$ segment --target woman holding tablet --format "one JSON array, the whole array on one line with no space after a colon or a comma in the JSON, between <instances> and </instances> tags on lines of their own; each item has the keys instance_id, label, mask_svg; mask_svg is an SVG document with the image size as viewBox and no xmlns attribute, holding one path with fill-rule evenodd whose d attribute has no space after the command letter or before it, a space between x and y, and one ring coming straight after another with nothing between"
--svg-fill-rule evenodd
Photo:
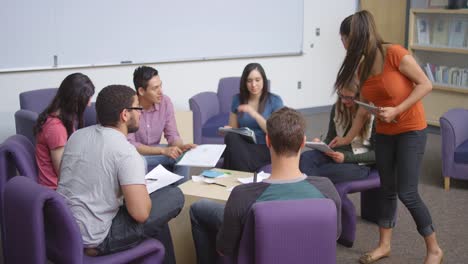
<instances>
[{"instance_id":1,"label":"woman holding tablet","mask_svg":"<svg viewBox=\"0 0 468 264\"><path fill-rule=\"evenodd\" d=\"M302 153L300 161L300 168L303 173L310 176L314 175L327 177L334 183L363 179L368 177L370 170L369 166L375 163L374 141L375 129L373 122L373 118L369 118L359 133L350 144L345 145L338 147L332 152L321 152L317 150L306 151ZM330 113L329 126L326 138L324 139L324 143L328 144L337 136L345 136L351 127L353 119L356 115L358 106L355 102L358 97L358 87L356 81L348 86L337 91L337 100ZM348 16L341 24L340 28L340 32L343 37L343 33L350 30L343 27L348 26L352 16ZM315 137L314 142L319 142L322 140ZM346 42L342 41L345 48L347 48Z\"/></svg>"},{"instance_id":2,"label":"woman holding tablet","mask_svg":"<svg viewBox=\"0 0 468 264\"><path fill-rule=\"evenodd\" d=\"M419 234L424 238L427 252L424 263L429 264L442 262L443 253L437 242L433 224L429 211L418 193L418 185L421 163L425 149L427 124L421 99L432 90L432 85L418 64L406 49L398 45L385 43L377 32L374 20L371 14L364 10L354 14L348 23L348 32L342 32L342 38L348 48L346 56L338 73L335 85L336 90L349 86L358 74L361 100L367 103L371 103L380 108L375 112L376 122L376 144L375 148L376 164L379 172L382 189L381 210L378 222L380 237L378 247L360 257L360 263L372 263L384 257L390 256L392 232L395 223L397 196L410 212L416 224ZM367 121L369 112L360 106L350 130L344 137L337 137L329 144L333 147L349 144Z\"/></svg>"},{"instance_id":3,"label":"woman holding tablet","mask_svg":"<svg viewBox=\"0 0 468 264\"><path fill-rule=\"evenodd\" d=\"M263 67L257 63L250 63L244 69L240 81L240 85L239 94L234 95L232 102L228 126L234 128L247 127L255 132L256 140L256 144L250 142L240 135L233 133L226 133L225 138L226 148L224 154L224 161L223 168L228 169L252 172L271 162L269 150L265 143L266 127L266 119L275 111L283 106L282 100L279 96L269 92L269 87L267 78Z\"/></svg>"}]
</instances>

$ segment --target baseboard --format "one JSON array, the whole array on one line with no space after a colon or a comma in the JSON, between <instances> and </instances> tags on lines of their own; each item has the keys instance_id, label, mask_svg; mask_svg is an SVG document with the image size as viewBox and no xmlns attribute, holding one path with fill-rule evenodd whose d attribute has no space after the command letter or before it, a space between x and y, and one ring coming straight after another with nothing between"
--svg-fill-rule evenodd
<instances>
[{"instance_id":1,"label":"baseboard","mask_svg":"<svg viewBox=\"0 0 468 264\"><path fill-rule=\"evenodd\" d=\"M438 135L440 135L440 127L431 125L428 124L427 129L426 128L427 133Z\"/></svg>"}]
</instances>

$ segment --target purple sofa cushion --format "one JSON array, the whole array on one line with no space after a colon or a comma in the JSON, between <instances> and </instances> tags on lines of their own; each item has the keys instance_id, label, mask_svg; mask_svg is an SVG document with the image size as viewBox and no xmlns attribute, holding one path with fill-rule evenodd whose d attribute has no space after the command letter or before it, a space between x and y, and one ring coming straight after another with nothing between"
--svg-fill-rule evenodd
<instances>
[{"instance_id":1,"label":"purple sofa cushion","mask_svg":"<svg viewBox=\"0 0 468 264\"><path fill-rule=\"evenodd\" d=\"M463 143L458 146L455 150L454 157L454 161L457 163L464 163L468 164L468 140L465 140Z\"/></svg>"},{"instance_id":2,"label":"purple sofa cushion","mask_svg":"<svg viewBox=\"0 0 468 264\"><path fill-rule=\"evenodd\" d=\"M227 125L229 120L229 114L227 113L222 113L212 117L206 121L202 128L202 133L203 137L221 137L218 132L218 128Z\"/></svg>"}]
</instances>

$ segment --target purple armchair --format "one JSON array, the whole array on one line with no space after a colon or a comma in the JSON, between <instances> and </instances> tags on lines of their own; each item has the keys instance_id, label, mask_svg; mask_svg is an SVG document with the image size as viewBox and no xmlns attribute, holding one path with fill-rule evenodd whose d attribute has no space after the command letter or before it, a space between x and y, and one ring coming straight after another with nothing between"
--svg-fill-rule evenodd
<instances>
[{"instance_id":1,"label":"purple armchair","mask_svg":"<svg viewBox=\"0 0 468 264\"><path fill-rule=\"evenodd\" d=\"M380 180L379 175L376 169L372 169L368 177L368 178L356 181L342 182L335 185L336 189L340 196L342 203L341 219L342 229L341 235L337 242L347 247L352 247L355 240L356 228L356 210L354 205L347 195L352 193L361 192L361 217L366 220L377 224L379 208ZM271 174L271 163L262 167L259 171L263 171Z\"/></svg>"},{"instance_id":2,"label":"purple armchair","mask_svg":"<svg viewBox=\"0 0 468 264\"><path fill-rule=\"evenodd\" d=\"M63 198L56 192L40 185L25 177L15 177L8 182L5 189L5 218L6 242L4 254L7 263L30 263L45 264L49 260L55 263L162 263L164 256L164 248L159 241L149 238L134 248L110 255L98 257L90 257L83 254L83 247L81 235L77 224Z\"/></svg>"},{"instance_id":3,"label":"purple armchair","mask_svg":"<svg viewBox=\"0 0 468 264\"><path fill-rule=\"evenodd\" d=\"M450 178L468 180L468 109L455 108L448 111L440 118L442 161L442 170L444 178L444 188L448 191L450 187Z\"/></svg>"},{"instance_id":4,"label":"purple armchair","mask_svg":"<svg viewBox=\"0 0 468 264\"><path fill-rule=\"evenodd\" d=\"M194 144L223 144L224 138L218 134L218 128L228 124L230 109L233 96L239 92L240 81L240 77L227 77L219 80L217 93L211 92L203 92L193 96L189 100L190 109L193 113L193 128Z\"/></svg>"},{"instance_id":5,"label":"purple armchair","mask_svg":"<svg viewBox=\"0 0 468 264\"><path fill-rule=\"evenodd\" d=\"M55 95L58 89L56 88L49 88L45 89L41 89L24 92L19 95L20 103L20 109L15 114L16 133L26 136L34 145L35 143L35 138L33 134L33 127L35 124L38 116L49 104ZM86 108L84 115L85 126L96 124L96 116L94 102L91 106Z\"/></svg>"},{"instance_id":6,"label":"purple armchair","mask_svg":"<svg viewBox=\"0 0 468 264\"><path fill-rule=\"evenodd\" d=\"M303 200L272 201L255 203L245 225L239 247L239 251L236 262L225 257L221 259L220 263L259 264L291 263L324 264L336 263L336 252L337 220L336 207L333 201L329 199L307 199Z\"/></svg>"},{"instance_id":7,"label":"purple armchair","mask_svg":"<svg viewBox=\"0 0 468 264\"><path fill-rule=\"evenodd\" d=\"M17 171L20 175L24 175L36 181L37 181L37 169L34 152L34 147L30 141L25 136L19 135L13 135L5 140L0 146L0 224L2 232L3 252L5 252L5 226L3 223L3 200L3 194L7 181L17 175Z\"/></svg>"},{"instance_id":8,"label":"purple armchair","mask_svg":"<svg viewBox=\"0 0 468 264\"><path fill-rule=\"evenodd\" d=\"M361 217L366 220L376 223L377 222L379 206L378 202L379 198L380 177L376 169L372 169L367 179L337 183L335 186L340 196L342 203L342 222L342 232L338 242L347 247L352 247L355 240L356 228L356 210L352 201L348 198L348 194L359 192L361 192Z\"/></svg>"}]
</instances>

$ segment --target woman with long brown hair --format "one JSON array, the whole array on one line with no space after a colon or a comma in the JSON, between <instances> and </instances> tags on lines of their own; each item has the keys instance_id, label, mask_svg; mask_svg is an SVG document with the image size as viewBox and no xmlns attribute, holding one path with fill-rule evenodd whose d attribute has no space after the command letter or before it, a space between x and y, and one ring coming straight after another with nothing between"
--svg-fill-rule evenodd
<instances>
[{"instance_id":1,"label":"woman with long brown hair","mask_svg":"<svg viewBox=\"0 0 468 264\"><path fill-rule=\"evenodd\" d=\"M36 137L36 150L35 155L38 166L38 182L43 185L55 190L57 188L60 171L60 166L65 144L70 136L75 130L84 127L84 121L83 117L86 107L90 104L90 100L94 92L95 88L89 77L81 73L74 73L67 76L62 82L55 96L46 109L39 115L34 128L34 133Z\"/></svg>"},{"instance_id":2,"label":"woman with long brown hair","mask_svg":"<svg viewBox=\"0 0 468 264\"><path fill-rule=\"evenodd\" d=\"M401 46L384 42L377 31L373 17L369 12L364 10L354 14L349 21L349 34L344 34L343 39L347 47L347 54L338 73L335 85L336 90L349 86L358 74L361 100L368 103L372 103L378 107L373 113L376 118L376 163L380 176L382 189L381 210L379 221L380 240L377 248L359 258L361 263L372 263L390 254L392 230L395 225L395 217L397 196L410 212L416 224L419 234L424 237L427 253L424 264L441 263L443 255L437 241L430 213L418 193L418 185L421 163L425 148L427 124L421 99L432 90L432 85L418 64L408 51ZM367 110L360 107L353 121L353 125L346 136L336 138L329 144L333 147L349 144L358 133L369 117Z\"/></svg>"},{"instance_id":3,"label":"woman with long brown hair","mask_svg":"<svg viewBox=\"0 0 468 264\"><path fill-rule=\"evenodd\" d=\"M264 165L271 163L270 153L265 141L266 127L266 119L275 111L283 107L283 101L279 96L270 92L269 87L269 83L264 68L258 63L249 63L244 69L240 81L239 93L233 96L228 126L234 128L247 127L254 131L256 139L256 144L249 142L239 135L234 133L226 133L225 138L226 148L224 154L224 161L223 168L228 169L253 172L256 171Z\"/></svg>"},{"instance_id":4,"label":"woman with long brown hair","mask_svg":"<svg viewBox=\"0 0 468 264\"><path fill-rule=\"evenodd\" d=\"M307 175L312 176L317 175L327 177L334 183L364 179L369 175L370 169L369 165L375 164L374 140L375 132L375 128L373 124L373 118L369 118L356 136L350 144L337 147L333 152L323 153L317 150L306 151L301 154L300 163L300 170ZM326 137L323 141L328 144L337 136L345 137L352 125L353 120L357 113L358 107L354 100L360 98L356 77L353 83L336 91L337 99L331 110L330 115L328 131ZM348 16L341 24L340 29L340 34L343 40L348 33L349 36L349 27L352 16ZM315 138L311 141L319 142L323 139ZM343 41L343 45L347 50L347 43Z\"/></svg>"}]
</instances>

